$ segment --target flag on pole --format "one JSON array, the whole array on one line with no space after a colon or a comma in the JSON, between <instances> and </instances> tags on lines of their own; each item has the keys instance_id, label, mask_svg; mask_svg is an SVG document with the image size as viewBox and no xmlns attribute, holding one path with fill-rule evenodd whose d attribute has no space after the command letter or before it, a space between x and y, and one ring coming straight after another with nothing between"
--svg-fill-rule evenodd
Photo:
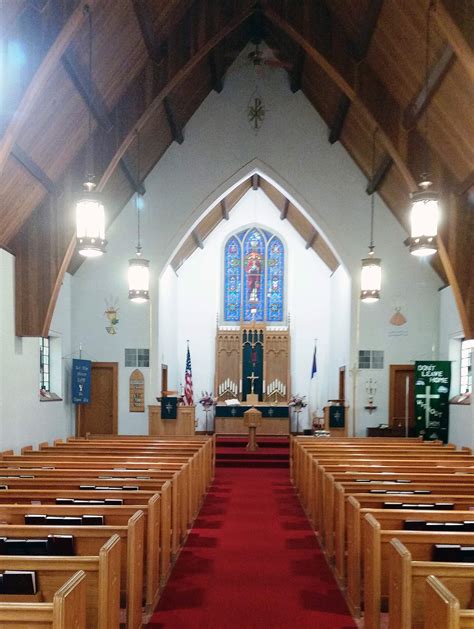
<instances>
[{"instance_id":1,"label":"flag on pole","mask_svg":"<svg viewBox=\"0 0 474 629\"><path fill-rule=\"evenodd\" d=\"M310 425L313 420L318 414L318 405L317 382L317 351L316 342L315 342L313 354L313 358L312 362L310 383L309 402L309 413Z\"/></svg>"},{"instance_id":2,"label":"flag on pole","mask_svg":"<svg viewBox=\"0 0 474 629\"><path fill-rule=\"evenodd\" d=\"M187 351L186 362L185 377L184 400L184 404L189 406L194 404L193 397L193 390L192 373L190 351L188 342Z\"/></svg>"}]
</instances>

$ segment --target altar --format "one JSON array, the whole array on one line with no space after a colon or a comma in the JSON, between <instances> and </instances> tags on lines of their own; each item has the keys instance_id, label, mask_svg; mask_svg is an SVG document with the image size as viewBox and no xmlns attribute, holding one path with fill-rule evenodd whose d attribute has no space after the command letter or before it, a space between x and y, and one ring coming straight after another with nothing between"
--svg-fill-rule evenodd
<instances>
[{"instance_id":1,"label":"altar","mask_svg":"<svg viewBox=\"0 0 474 629\"><path fill-rule=\"evenodd\" d=\"M290 434L290 426L289 407L285 404L272 405L262 404L248 405L244 404L232 406L228 406L224 404L218 404L215 408L215 432L218 434L248 434L248 429L244 424L244 413L248 410L253 407L257 408L262 414L262 423L257 432L257 437L260 435L284 435L286 436Z\"/></svg>"}]
</instances>

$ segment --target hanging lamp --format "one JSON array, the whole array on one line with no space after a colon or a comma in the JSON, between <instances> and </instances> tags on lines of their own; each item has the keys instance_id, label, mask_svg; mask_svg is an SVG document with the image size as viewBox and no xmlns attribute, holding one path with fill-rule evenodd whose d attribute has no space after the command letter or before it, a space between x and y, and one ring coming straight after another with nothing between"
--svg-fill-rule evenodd
<instances>
[{"instance_id":1,"label":"hanging lamp","mask_svg":"<svg viewBox=\"0 0 474 629\"><path fill-rule=\"evenodd\" d=\"M425 148L424 152L425 164L425 172L419 185L419 190L411 194L412 203L410 215L411 234L407 241L411 254L420 257L432 256L437 250L437 233L439 213L439 195L433 190L429 190L433 183L429 180L428 169L429 155L428 150L428 108L425 112ZM433 4L430 0L427 15L425 61L425 74L424 89L427 93L429 80L430 21L431 12Z\"/></svg>"},{"instance_id":2,"label":"hanging lamp","mask_svg":"<svg viewBox=\"0 0 474 629\"><path fill-rule=\"evenodd\" d=\"M99 195L95 190L96 186L93 173L93 147L91 110L89 106L88 131L87 170L86 180L83 185L83 192L76 204L76 239L78 252L85 257L99 257L105 252L107 242L105 238L105 211ZM89 5L84 5L84 13L88 16L89 30L89 74L88 97L90 102L92 98L92 16Z\"/></svg>"},{"instance_id":3,"label":"hanging lamp","mask_svg":"<svg viewBox=\"0 0 474 629\"><path fill-rule=\"evenodd\" d=\"M129 288L129 299L136 303L144 303L149 300L149 260L142 258L141 253L142 248L141 243L140 216L140 211L143 206L143 200L137 189L135 200L137 215L137 238L136 257L129 260L128 278ZM137 130L137 181L140 182L140 149L139 134Z\"/></svg>"},{"instance_id":4,"label":"hanging lamp","mask_svg":"<svg viewBox=\"0 0 474 629\"><path fill-rule=\"evenodd\" d=\"M375 191L372 191L371 196L370 240L368 256L361 261L361 285L360 298L363 303L374 303L380 299L381 281L381 258L376 258L374 254L375 250L373 234L374 230L374 215ZM372 151L372 176L374 175L375 169L375 138L378 129L376 127L373 134Z\"/></svg>"}]
</instances>

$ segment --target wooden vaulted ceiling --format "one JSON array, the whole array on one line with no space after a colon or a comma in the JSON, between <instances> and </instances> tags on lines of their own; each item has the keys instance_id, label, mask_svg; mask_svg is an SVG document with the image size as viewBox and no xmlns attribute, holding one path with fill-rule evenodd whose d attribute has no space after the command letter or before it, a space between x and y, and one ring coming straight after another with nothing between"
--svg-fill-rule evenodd
<instances>
[{"instance_id":1,"label":"wooden vaulted ceiling","mask_svg":"<svg viewBox=\"0 0 474 629\"><path fill-rule=\"evenodd\" d=\"M143 180L173 141L186 142L185 124L210 91L225 89L225 71L249 40L263 37L289 69L289 90L302 90L328 125L328 142L341 142L368 178L368 191L377 190L400 223L407 229L409 193L415 190L428 153L436 188L441 192L444 209L439 240L439 255L431 262L442 278L453 286L466 337L474 337L474 117L471 110L474 99L474 8L471 0L260 0L87 0L93 15L94 58L92 91L89 95L87 80L88 24L82 0L5 0L0 3L0 245L16 255L16 329L18 335L37 336L47 333L64 272L77 270L80 262L74 252L74 199L84 178L89 111L93 120L94 170L112 222L136 189L143 191ZM429 5L431 10L429 80L424 90L426 25ZM135 173L137 130L140 134L142 168L139 182ZM377 169L371 173L372 136L377 127Z\"/></svg>"},{"instance_id":2,"label":"wooden vaulted ceiling","mask_svg":"<svg viewBox=\"0 0 474 629\"><path fill-rule=\"evenodd\" d=\"M257 174L253 174L234 188L222 199L212 207L193 229L191 233L181 245L171 261L171 265L175 272L179 269L182 264L199 248L204 249L204 241L221 222L229 219L231 211L244 196L251 190L255 191L260 188L280 213L280 219L289 222L305 242L305 248L315 252L333 273L338 267L339 263L331 248L324 238L313 225L292 202L269 181Z\"/></svg>"}]
</instances>

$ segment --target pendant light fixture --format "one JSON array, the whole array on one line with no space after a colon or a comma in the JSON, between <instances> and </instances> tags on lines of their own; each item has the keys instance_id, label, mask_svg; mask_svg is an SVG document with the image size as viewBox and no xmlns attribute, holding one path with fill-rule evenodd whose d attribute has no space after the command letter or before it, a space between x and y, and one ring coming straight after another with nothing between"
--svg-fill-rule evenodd
<instances>
[{"instance_id":1,"label":"pendant light fixture","mask_svg":"<svg viewBox=\"0 0 474 629\"><path fill-rule=\"evenodd\" d=\"M141 251L140 212L143 206L143 199L137 189L135 200L137 215L137 238L136 257L129 260L128 278L129 286L129 299L136 303L144 303L149 300L149 260L145 259L141 257ZM140 182L140 147L139 134L137 130L136 136L137 138L137 182Z\"/></svg>"},{"instance_id":2,"label":"pendant light fixture","mask_svg":"<svg viewBox=\"0 0 474 629\"><path fill-rule=\"evenodd\" d=\"M437 193L430 189L432 183L429 178L428 114L428 108L425 112L425 140L424 157L425 161L423 178L419 185L419 190L411 194L412 202L410 219L411 225L411 234L407 242L411 254L420 257L432 256L437 250L437 234L439 211L439 198ZM426 36L424 89L426 94L428 89L429 79L430 20L433 2L430 0L427 13Z\"/></svg>"},{"instance_id":3,"label":"pendant light fixture","mask_svg":"<svg viewBox=\"0 0 474 629\"><path fill-rule=\"evenodd\" d=\"M93 155L92 115L89 107L86 179L83 185L83 192L76 204L76 237L78 252L85 257L98 257L104 253L107 242L105 238L105 214L104 207L100 199L100 195L95 191ZM84 13L88 16L89 32L89 74L88 97L89 103L92 99L92 15L89 5L84 5Z\"/></svg>"},{"instance_id":4,"label":"pendant light fixture","mask_svg":"<svg viewBox=\"0 0 474 629\"><path fill-rule=\"evenodd\" d=\"M373 236L374 220L374 215L375 191L372 191L371 196L370 240L368 257L362 259L361 278L361 285L360 300L366 303L374 303L380 299L381 281L381 259L374 256L375 249ZM374 175L375 169L375 139L378 128L376 127L373 134L372 147L372 176Z\"/></svg>"}]
</instances>

